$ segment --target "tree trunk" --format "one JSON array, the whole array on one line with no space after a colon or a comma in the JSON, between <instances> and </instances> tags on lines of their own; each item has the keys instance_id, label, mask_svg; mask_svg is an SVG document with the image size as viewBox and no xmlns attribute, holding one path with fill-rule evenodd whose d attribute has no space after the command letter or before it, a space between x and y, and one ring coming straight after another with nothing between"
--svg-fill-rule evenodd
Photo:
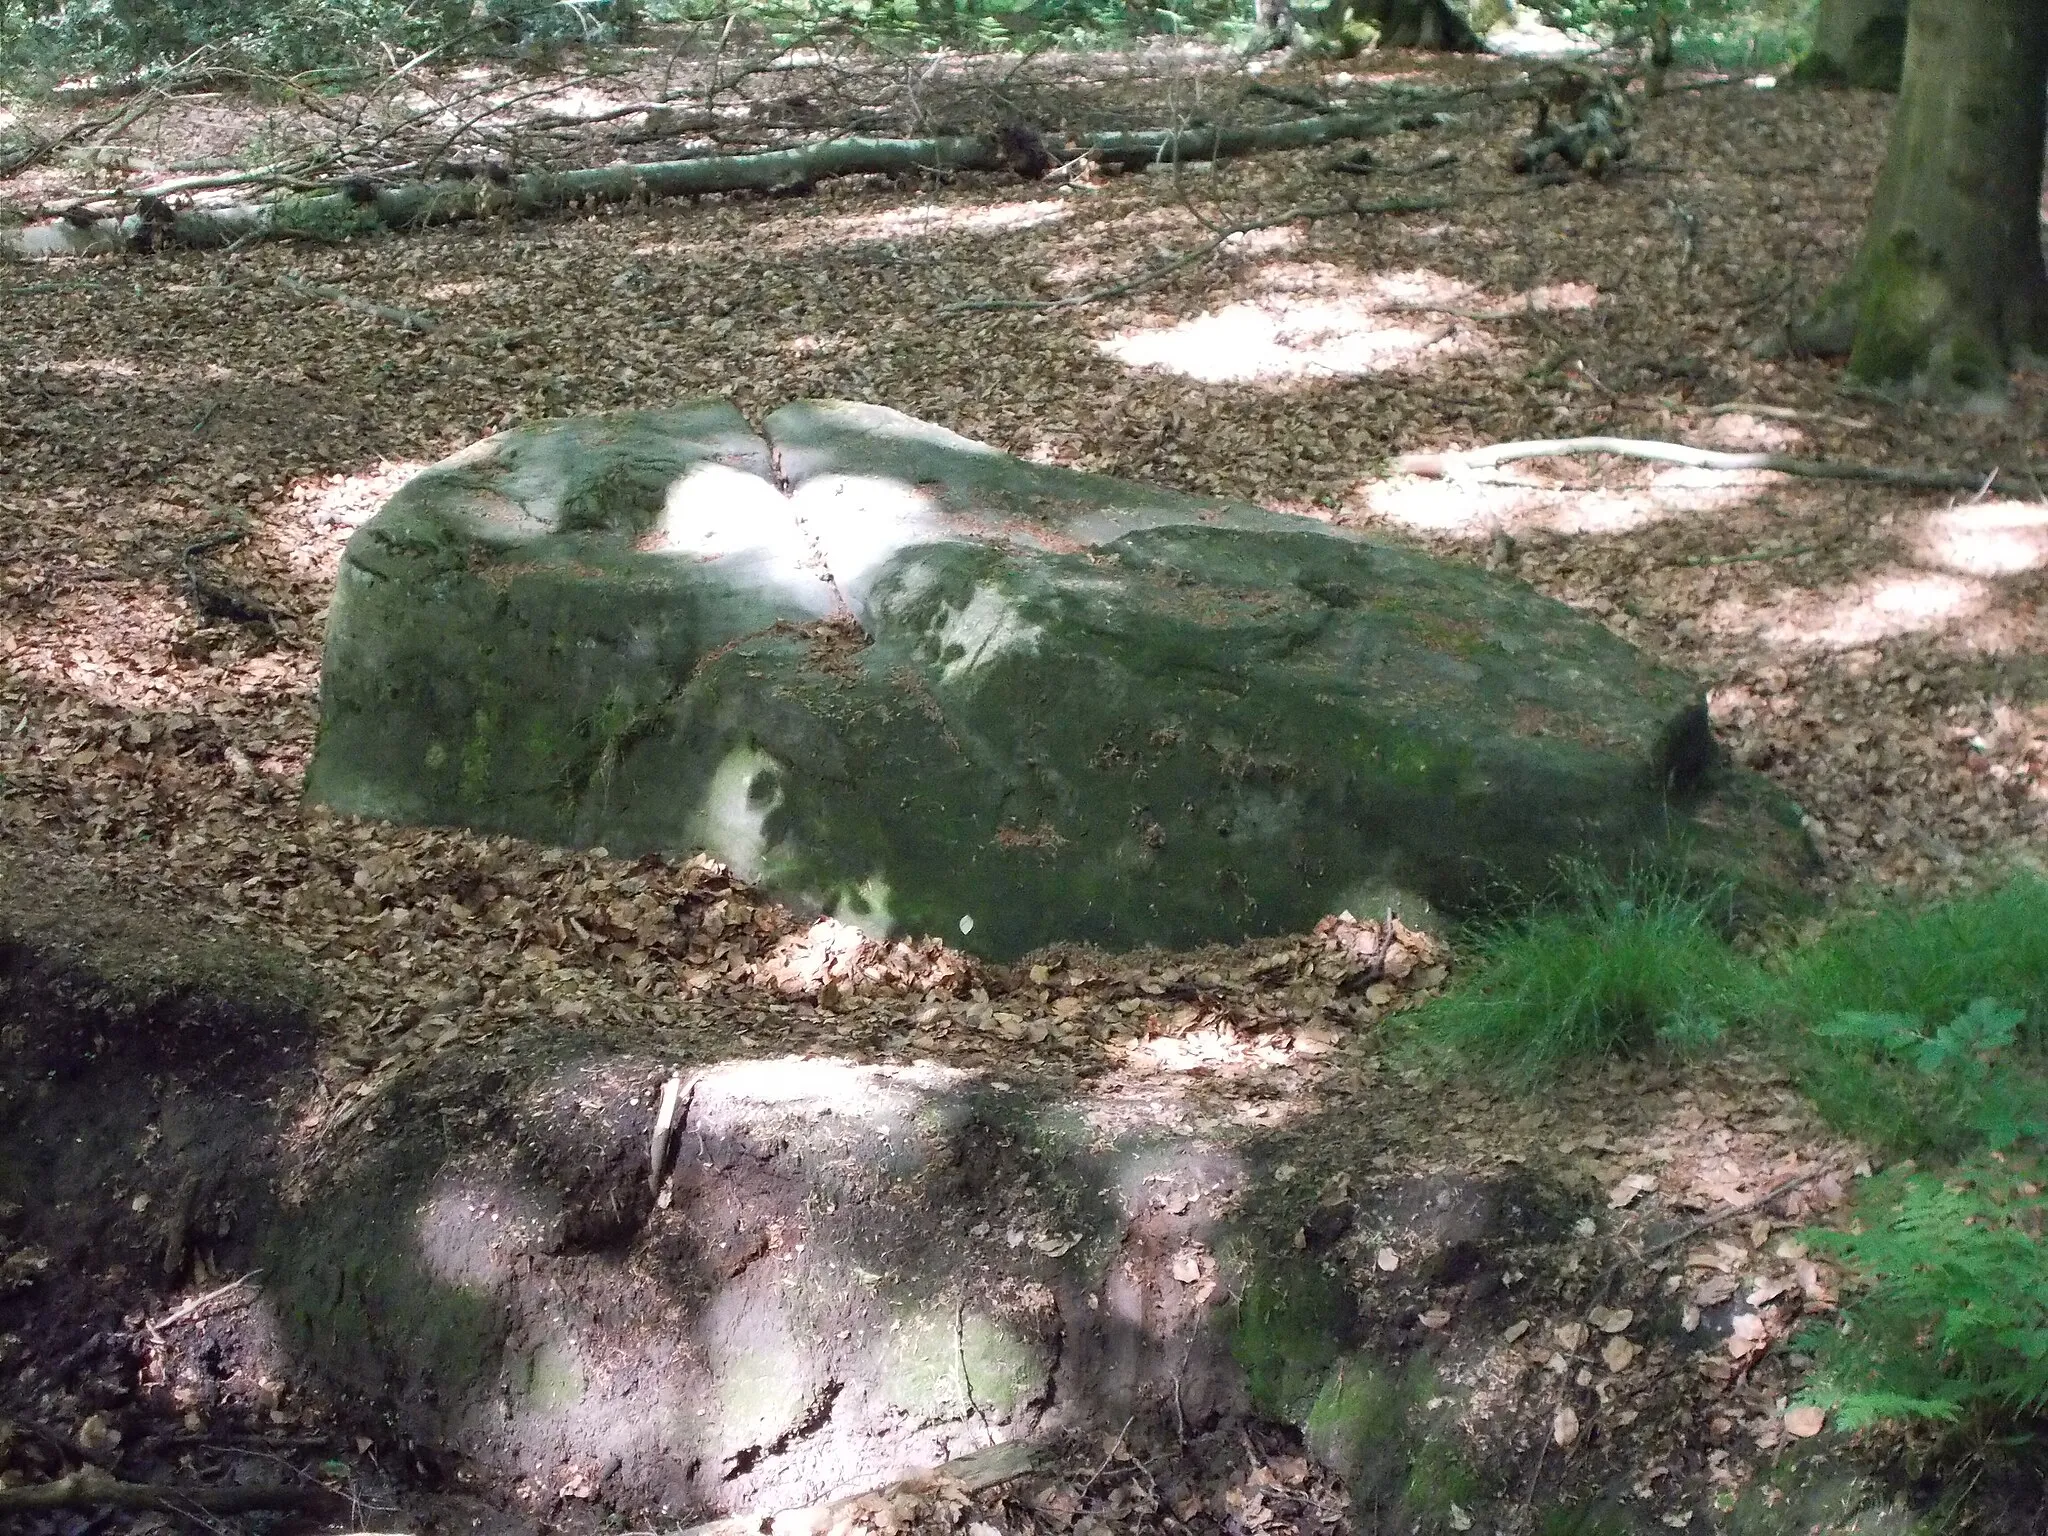
<instances>
[{"instance_id":1,"label":"tree trunk","mask_svg":"<svg viewBox=\"0 0 2048 1536\"><path fill-rule=\"evenodd\" d=\"M1254 12L1258 33L1259 48L1266 49L1294 46L1299 37L1299 25L1294 16L1291 0L1254 0Z\"/></svg>"},{"instance_id":2,"label":"tree trunk","mask_svg":"<svg viewBox=\"0 0 2048 1536\"><path fill-rule=\"evenodd\" d=\"M1444 0L1367 0L1352 7L1353 15L1376 24L1381 46L1464 52L1481 50L1481 42L1467 21Z\"/></svg>"},{"instance_id":3,"label":"tree trunk","mask_svg":"<svg viewBox=\"0 0 2048 1536\"><path fill-rule=\"evenodd\" d=\"M1832 289L1792 337L1803 350L1848 357L1851 377L1955 401L1988 401L2002 397L2006 370L2022 354L2048 350L2048 272L2044 272L2039 209L2048 113L2048 7L2039 0L1912 0L1902 89L1862 246L1849 275Z\"/></svg>"},{"instance_id":4,"label":"tree trunk","mask_svg":"<svg viewBox=\"0 0 2048 1536\"><path fill-rule=\"evenodd\" d=\"M1907 24L1908 0L1822 0L1812 47L1794 72L1799 78L1820 83L1838 83L1895 92L1900 88Z\"/></svg>"}]
</instances>

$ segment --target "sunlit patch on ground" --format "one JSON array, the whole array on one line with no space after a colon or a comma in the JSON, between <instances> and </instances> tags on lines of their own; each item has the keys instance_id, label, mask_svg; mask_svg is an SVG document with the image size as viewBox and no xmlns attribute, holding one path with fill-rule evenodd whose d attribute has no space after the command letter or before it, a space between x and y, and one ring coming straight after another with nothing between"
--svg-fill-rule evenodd
<instances>
[{"instance_id":1,"label":"sunlit patch on ground","mask_svg":"<svg viewBox=\"0 0 2048 1536\"><path fill-rule=\"evenodd\" d=\"M1390 322L1354 300L1316 300L1278 296L1258 301L1240 302L1164 329L1133 329L1099 343L1105 353L1132 368L1158 368L1206 383L1267 382L1283 383L1330 376L1356 376L1384 371L1415 359L1431 346L1449 339L1438 329L1411 322Z\"/></svg>"},{"instance_id":2,"label":"sunlit patch on ground","mask_svg":"<svg viewBox=\"0 0 2048 1536\"><path fill-rule=\"evenodd\" d=\"M1224 1019L1137 1042L1126 1051L1127 1061L1134 1069L1180 1073L1204 1072L1235 1076L1257 1069L1284 1066L1330 1052L1335 1034L1273 1032L1253 1034Z\"/></svg>"},{"instance_id":3,"label":"sunlit patch on ground","mask_svg":"<svg viewBox=\"0 0 2048 1536\"><path fill-rule=\"evenodd\" d=\"M488 292L491 285L486 279L476 278L440 282L424 288L420 295L423 300L430 303L444 302Z\"/></svg>"},{"instance_id":4,"label":"sunlit patch on ground","mask_svg":"<svg viewBox=\"0 0 2048 1536\"><path fill-rule=\"evenodd\" d=\"M1222 246L1223 251L1235 256L1264 256L1281 254L1299 249L1306 241L1306 225L1283 225L1266 229L1245 231L1231 236Z\"/></svg>"},{"instance_id":5,"label":"sunlit patch on ground","mask_svg":"<svg viewBox=\"0 0 2048 1536\"><path fill-rule=\"evenodd\" d=\"M1370 517L1414 532L1465 539L1485 539L1499 532L1545 531L1562 534L1625 534L1689 513L1731 511L1753 504L1764 487L1783 478L1770 475L1734 475L1677 467L1654 472L1641 489L1581 488L1510 476L1465 480L1397 476L1363 485L1351 500Z\"/></svg>"},{"instance_id":6,"label":"sunlit patch on ground","mask_svg":"<svg viewBox=\"0 0 2048 1536\"><path fill-rule=\"evenodd\" d=\"M342 548L353 530L374 516L397 490L426 466L414 462L388 461L357 474L325 476L301 480L287 489L283 499L289 513L278 519L275 527L295 571L331 579Z\"/></svg>"},{"instance_id":7,"label":"sunlit patch on ground","mask_svg":"<svg viewBox=\"0 0 2048 1536\"><path fill-rule=\"evenodd\" d=\"M112 359L84 359L55 362L46 365L47 371L61 377L78 377L108 379L134 379L142 376L142 370L133 361Z\"/></svg>"},{"instance_id":8,"label":"sunlit patch on ground","mask_svg":"<svg viewBox=\"0 0 2048 1536\"><path fill-rule=\"evenodd\" d=\"M1795 453L1807 442L1807 434L1789 423L1745 412L1729 412L1712 418L1704 430L1688 439L1698 445L1723 451Z\"/></svg>"},{"instance_id":9,"label":"sunlit patch on ground","mask_svg":"<svg viewBox=\"0 0 2048 1536\"><path fill-rule=\"evenodd\" d=\"M1591 308L1599 300L1596 288L1579 282L1536 289L1510 307L1466 283L1421 268L1362 277L1328 263L1282 263L1265 267L1257 276L1258 295L1179 322L1129 328L1097 343L1105 353L1132 368L1158 368L1206 383L1288 383L1326 377L1355 377L1390 371L1422 361L1490 352L1496 344L1485 326L1524 307L1538 311Z\"/></svg>"},{"instance_id":10,"label":"sunlit patch on ground","mask_svg":"<svg viewBox=\"0 0 2048 1536\"><path fill-rule=\"evenodd\" d=\"M1361 297L1273 293L1162 327L1130 329L1098 343L1106 354L1132 368L1158 368L1206 383L1264 382L1287 383L1334 376L1359 376L1382 372L1417 361L1434 348L1447 355L1478 350L1478 338L1458 335L1455 327L1421 315L1389 316Z\"/></svg>"},{"instance_id":11,"label":"sunlit patch on ground","mask_svg":"<svg viewBox=\"0 0 2048 1536\"><path fill-rule=\"evenodd\" d=\"M1710 628L1755 634L1774 645L1839 649L1871 645L1891 638L1942 631L1985 614L1994 593L1988 582L1949 574L1896 568L1835 591L1787 589L1754 606L1737 597L1715 604L1707 619Z\"/></svg>"},{"instance_id":12,"label":"sunlit patch on ground","mask_svg":"<svg viewBox=\"0 0 2048 1536\"><path fill-rule=\"evenodd\" d=\"M185 628L184 614L168 592L110 584L80 589L57 599L32 627L24 625L13 632L11 647L0 644L9 671L114 709L135 711L198 706L169 644Z\"/></svg>"},{"instance_id":13,"label":"sunlit patch on ground","mask_svg":"<svg viewBox=\"0 0 2048 1536\"><path fill-rule=\"evenodd\" d=\"M1995 501L1948 509L1927 516L1917 541L1916 555L1923 563L1951 572L1973 576L2008 576L2048 567L2048 503Z\"/></svg>"},{"instance_id":14,"label":"sunlit patch on ground","mask_svg":"<svg viewBox=\"0 0 2048 1536\"><path fill-rule=\"evenodd\" d=\"M923 203L867 213L841 215L794 225L780 243L784 248L824 244L854 244L955 235L990 235L1042 227L1070 217L1070 206L1048 198L986 205L950 205Z\"/></svg>"}]
</instances>

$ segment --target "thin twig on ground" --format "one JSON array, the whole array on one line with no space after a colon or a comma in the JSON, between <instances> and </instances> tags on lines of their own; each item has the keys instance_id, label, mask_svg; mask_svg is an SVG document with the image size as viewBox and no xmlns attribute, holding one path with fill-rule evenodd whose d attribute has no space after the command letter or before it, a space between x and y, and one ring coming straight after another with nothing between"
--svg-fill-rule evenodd
<instances>
[{"instance_id":1,"label":"thin twig on ground","mask_svg":"<svg viewBox=\"0 0 2048 1536\"><path fill-rule=\"evenodd\" d=\"M1666 562L1669 566L1681 568L1701 568L1750 563L1763 563L1792 558L1814 552L1818 546L1808 544L1779 550L1751 552L1727 556L1698 557Z\"/></svg>"},{"instance_id":2,"label":"thin twig on ground","mask_svg":"<svg viewBox=\"0 0 2048 1536\"><path fill-rule=\"evenodd\" d=\"M1735 401L1709 407L1706 414L1713 416L1744 414L1768 419L1792 422L1805 421L1835 425L1854 430L1867 430L1875 426L1871 421L1785 407L1749 402Z\"/></svg>"},{"instance_id":3,"label":"thin twig on ground","mask_svg":"<svg viewBox=\"0 0 2048 1536\"><path fill-rule=\"evenodd\" d=\"M382 304L356 296L334 286L311 281L287 272L278 278L279 285L303 297L316 299L396 325L407 331L422 332L433 329L439 318L430 314Z\"/></svg>"},{"instance_id":4,"label":"thin twig on ground","mask_svg":"<svg viewBox=\"0 0 2048 1536\"><path fill-rule=\"evenodd\" d=\"M1679 1232L1646 1247L1633 1257L1639 1263L1658 1256L1730 1221L1758 1210L1822 1177L1829 1170L1824 1165L1787 1178L1755 1197L1701 1218Z\"/></svg>"},{"instance_id":5,"label":"thin twig on ground","mask_svg":"<svg viewBox=\"0 0 2048 1536\"><path fill-rule=\"evenodd\" d=\"M211 1303L247 1285L262 1274L261 1270L253 1270L242 1275L181 1304L161 1320L146 1325L151 1333L158 1334L195 1317Z\"/></svg>"},{"instance_id":6,"label":"thin twig on ground","mask_svg":"<svg viewBox=\"0 0 2048 1536\"><path fill-rule=\"evenodd\" d=\"M1526 459L1589 454L1603 454L1721 472L1767 471L1805 478L1864 482L1922 489L1977 490L1986 482L1986 472L1925 468L1898 468L1842 461L1804 459L1776 453L1731 453L1654 440L1612 437L1587 437L1563 439L1518 441L1467 450L1401 455L1392 462L1396 471L1427 478L1468 479L1497 466ZM2030 468L2017 471L1995 469L1989 474L2031 472Z\"/></svg>"}]
</instances>

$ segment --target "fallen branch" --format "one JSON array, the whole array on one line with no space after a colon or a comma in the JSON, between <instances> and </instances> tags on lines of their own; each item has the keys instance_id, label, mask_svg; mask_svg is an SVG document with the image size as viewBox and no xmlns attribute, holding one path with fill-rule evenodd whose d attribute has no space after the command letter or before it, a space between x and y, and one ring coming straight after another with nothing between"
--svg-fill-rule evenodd
<instances>
[{"instance_id":1,"label":"fallen branch","mask_svg":"<svg viewBox=\"0 0 2048 1536\"><path fill-rule=\"evenodd\" d=\"M0 177L11 177L37 165L68 144L91 135L90 148L101 148L167 99L162 89L151 89L112 118L80 121L59 133L48 137L27 133L26 140L20 147L0 157Z\"/></svg>"},{"instance_id":2,"label":"fallen branch","mask_svg":"<svg viewBox=\"0 0 2048 1536\"><path fill-rule=\"evenodd\" d=\"M0 1488L0 1517L35 1512L91 1508L153 1511L168 1513L200 1512L225 1514L262 1510L329 1508L344 1502L338 1492L316 1485L281 1487L140 1484L123 1481L95 1466L87 1465L46 1483Z\"/></svg>"},{"instance_id":3,"label":"fallen branch","mask_svg":"<svg viewBox=\"0 0 2048 1536\"><path fill-rule=\"evenodd\" d=\"M1057 311L1128 296L1210 256L1235 236L1290 224L1348 214L1427 211L1448 205L1449 199L1397 199L1376 203L1350 201L1294 208L1269 218L1233 225L1218 231L1210 240L1175 255L1122 282L1051 300L999 299L960 301L942 306L933 313L942 316L962 313L1008 311Z\"/></svg>"},{"instance_id":4,"label":"fallen branch","mask_svg":"<svg viewBox=\"0 0 2048 1536\"><path fill-rule=\"evenodd\" d=\"M1922 489L1979 490L2005 469L1987 473L1938 469L1896 468L1841 461L1803 459L1775 453L1738 453L1701 449L1675 443L1616 437L1581 438L1511 442L1472 450L1402 455L1392 465L1399 472L1430 478L1463 479L1510 462L1552 456L1603 454L1721 472L1766 471L1806 478L1863 482Z\"/></svg>"},{"instance_id":5,"label":"fallen branch","mask_svg":"<svg viewBox=\"0 0 2048 1536\"><path fill-rule=\"evenodd\" d=\"M537 214L569 206L746 191L771 192L804 189L823 179L857 175L908 175L1005 169L1012 161L1001 134L903 139L848 137L764 152L555 172L545 171L465 182L411 182L288 195L268 201L171 208L156 199L124 217L58 219L0 233L0 253L30 257L111 254L165 247L216 248L271 238L332 240L484 217ZM1392 132L1406 120L1379 115L1341 114L1248 127L1219 127L1079 135L1058 147L1061 160L1087 155L1105 164L1133 168L1154 163L1181 163L1316 146Z\"/></svg>"},{"instance_id":6,"label":"fallen branch","mask_svg":"<svg viewBox=\"0 0 2048 1536\"><path fill-rule=\"evenodd\" d=\"M359 297L337 287L307 280L288 272L278 278L279 285L298 295L319 300L399 326L403 330L421 332L433 329L438 322L434 315L382 304Z\"/></svg>"},{"instance_id":7,"label":"fallen branch","mask_svg":"<svg viewBox=\"0 0 2048 1536\"><path fill-rule=\"evenodd\" d=\"M772 1528L777 1533L820 1532L846 1528L855 1507L863 1502L928 1491L942 1481L954 1484L975 1495L1031 1472L1043 1456L1043 1448L1030 1440L997 1443L953 1459L923 1473L869 1491L801 1509L766 1514L759 1512L731 1516L686 1528L676 1536L752 1536Z\"/></svg>"}]
</instances>

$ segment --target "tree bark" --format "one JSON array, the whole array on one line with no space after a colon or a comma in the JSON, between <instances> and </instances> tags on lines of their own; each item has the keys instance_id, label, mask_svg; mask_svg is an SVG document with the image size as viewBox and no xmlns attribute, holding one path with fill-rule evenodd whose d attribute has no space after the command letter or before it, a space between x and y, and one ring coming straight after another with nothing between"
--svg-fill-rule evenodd
<instances>
[{"instance_id":1,"label":"tree bark","mask_svg":"<svg viewBox=\"0 0 2048 1536\"><path fill-rule=\"evenodd\" d=\"M1300 26L1294 14L1292 0L1254 0L1254 14L1258 32L1257 46L1262 51L1277 48L1295 46L1300 37Z\"/></svg>"},{"instance_id":2,"label":"tree bark","mask_svg":"<svg viewBox=\"0 0 2048 1536\"><path fill-rule=\"evenodd\" d=\"M2048 272L2044 272L2040 225L2044 133L2048 133L2048 7L2039 0L1912 0L1902 89L1862 246L1850 272L1792 334L1796 347L1826 355L1847 354L1852 378L1963 403L2000 400L2007 370L2018 357L2048 349Z\"/></svg>"},{"instance_id":3,"label":"tree bark","mask_svg":"<svg viewBox=\"0 0 2048 1536\"><path fill-rule=\"evenodd\" d=\"M1480 51L1482 43L1468 22L1444 0L1366 0L1351 7L1354 17L1372 22L1378 30L1380 46L1463 52Z\"/></svg>"},{"instance_id":4,"label":"tree bark","mask_svg":"<svg viewBox=\"0 0 2048 1536\"><path fill-rule=\"evenodd\" d=\"M1799 78L1820 83L1837 83L1888 91L1900 89L1907 24L1908 0L1822 0L1812 47L1794 72Z\"/></svg>"}]
</instances>

